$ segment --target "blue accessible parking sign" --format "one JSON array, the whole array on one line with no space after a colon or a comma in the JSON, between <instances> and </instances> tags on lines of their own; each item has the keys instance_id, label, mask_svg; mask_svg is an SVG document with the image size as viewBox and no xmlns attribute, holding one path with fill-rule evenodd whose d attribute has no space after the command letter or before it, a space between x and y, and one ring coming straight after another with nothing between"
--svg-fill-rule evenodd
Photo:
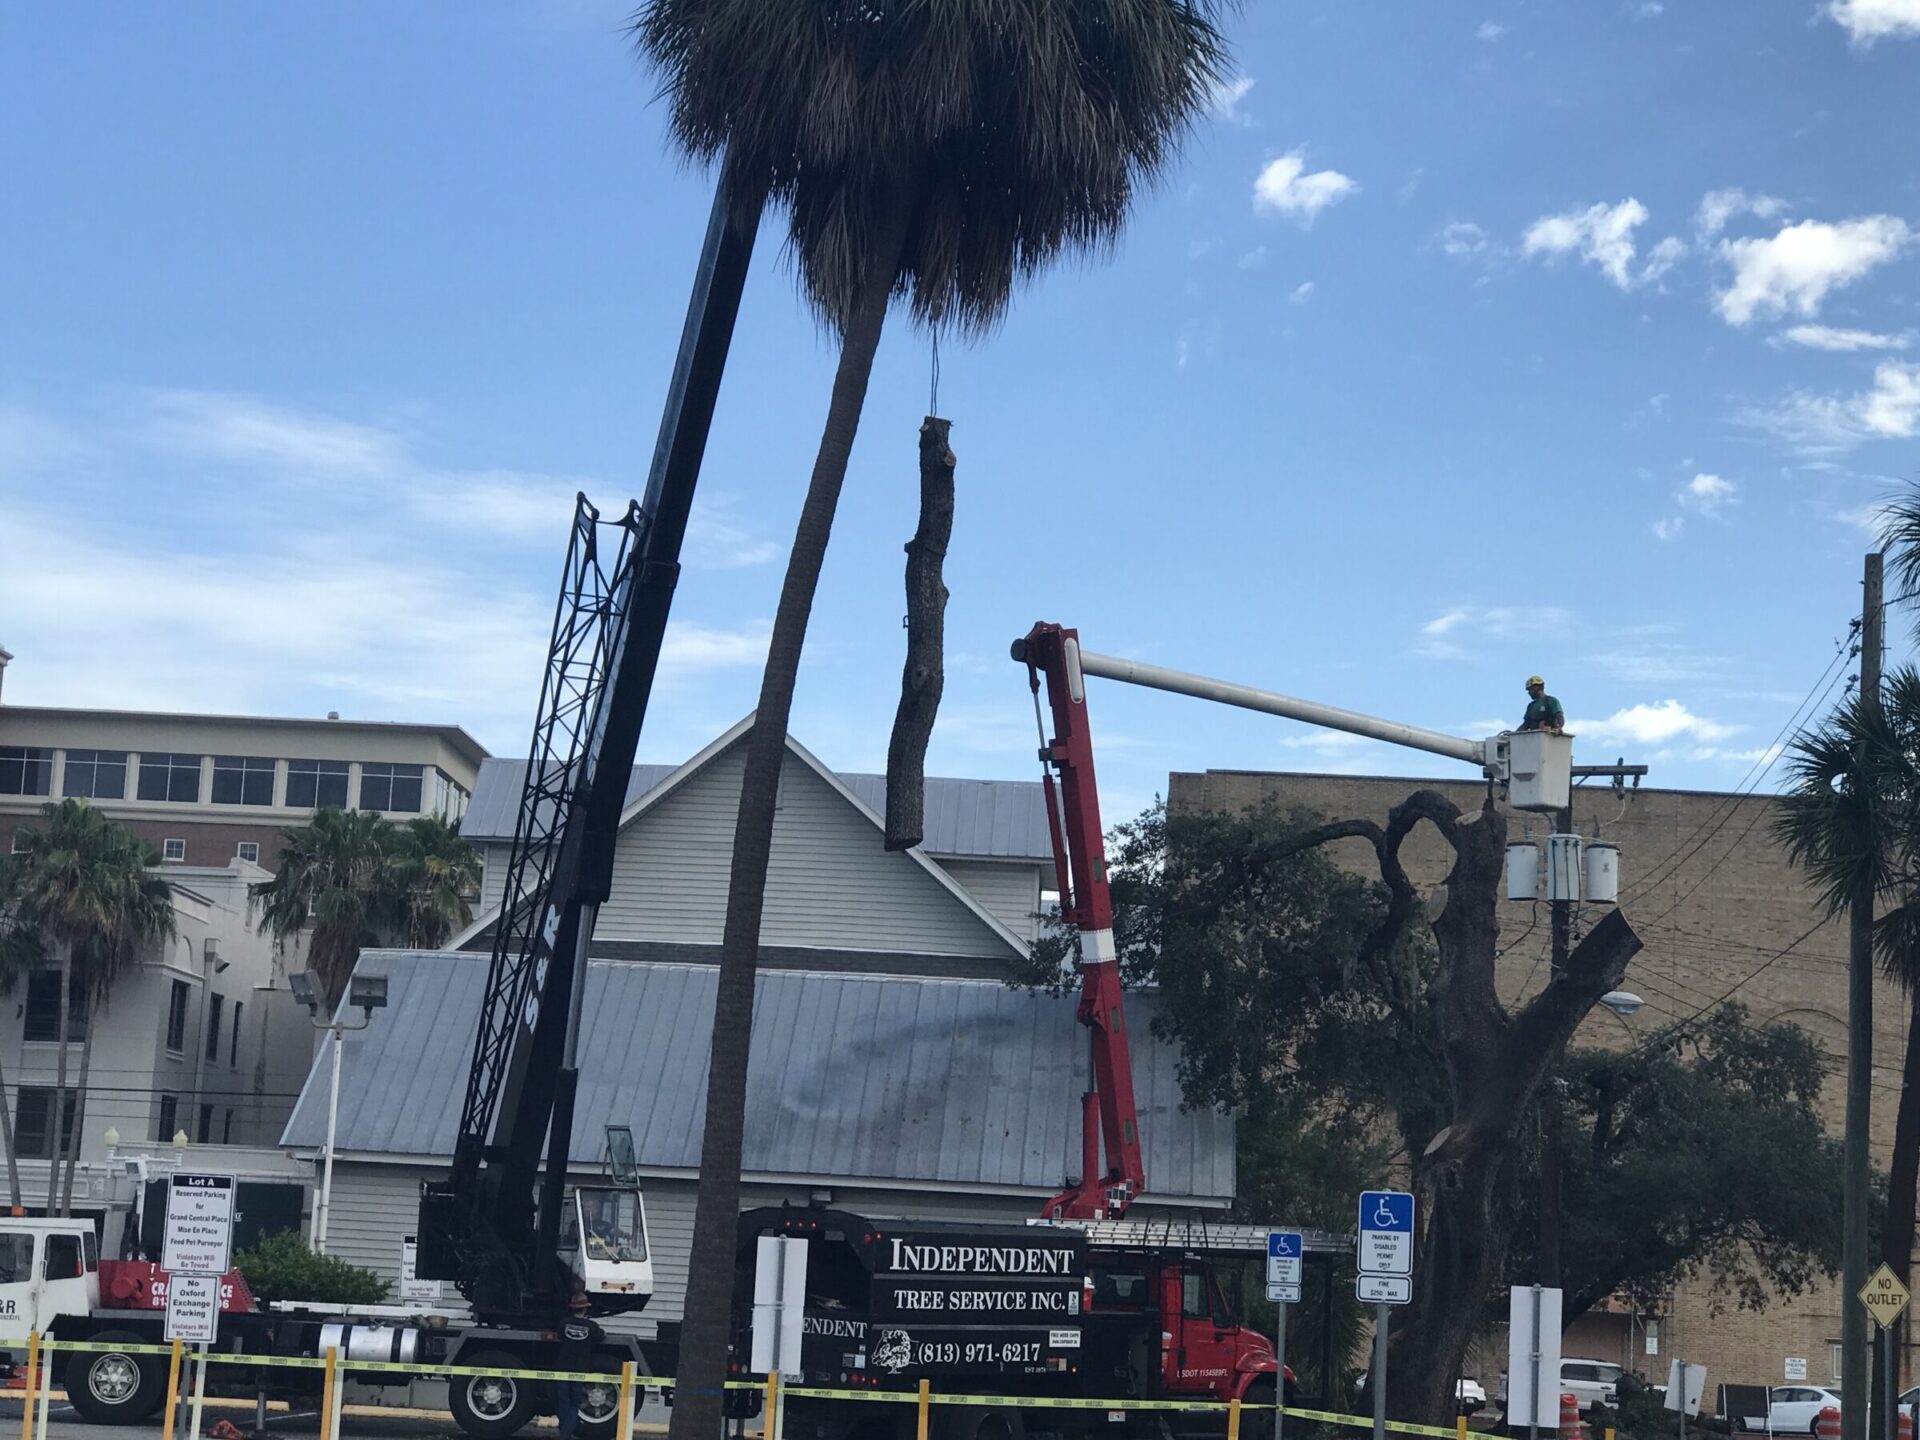
<instances>
[{"instance_id":1,"label":"blue accessible parking sign","mask_svg":"<svg viewBox=\"0 0 1920 1440\"><path fill-rule=\"evenodd\" d=\"M1361 1194L1358 1209L1359 1252L1357 1269L1364 1275L1409 1276L1412 1270L1414 1206L1413 1196L1407 1192L1368 1191Z\"/></svg>"}]
</instances>

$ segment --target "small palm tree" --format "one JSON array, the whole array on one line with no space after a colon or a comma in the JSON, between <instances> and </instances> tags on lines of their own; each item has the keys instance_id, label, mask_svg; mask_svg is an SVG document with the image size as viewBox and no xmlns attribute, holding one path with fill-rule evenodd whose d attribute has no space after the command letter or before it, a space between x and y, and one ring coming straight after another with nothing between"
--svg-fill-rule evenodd
<instances>
[{"instance_id":1,"label":"small palm tree","mask_svg":"<svg viewBox=\"0 0 1920 1440\"><path fill-rule=\"evenodd\" d=\"M981 336L1004 316L1015 285L1064 253L1112 246L1141 183L1161 171L1225 67L1219 0L1063 0L1011 6L1002 0L867 0L647 0L635 22L639 42L662 76L674 139L690 157L720 159L735 205L757 209L767 197L783 208L802 291L839 344L838 368L782 588L742 780L723 937L691 1265L696 1273L726 1273L732 1264L754 978L779 775L804 636L885 317L896 296L922 324ZM718 1434L730 1291L719 1285L691 1290L683 1324L680 1401L671 1420L675 1438Z\"/></svg>"},{"instance_id":2,"label":"small palm tree","mask_svg":"<svg viewBox=\"0 0 1920 1440\"><path fill-rule=\"evenodd\" d=\"M434 815L414 818L392 832L387 871L401 914L401 942L410 948L438 948L472 919L471 901L478 893L482 863L477 849L459 836L459 824Z\"/></svg>"},{"instance_id":3,"label":"small palm tree","mask_svg":"<svg viewBox=\"0 0 1920 1440\"><path fill-rule=\"evenodd\" d=\"M251 886L250 896L267 929L282 950L309 929L306 964L322 988L329 1012L338 1005L361 950L396 932L400 919L389 875L391 824L375 812L319 809L309 824L287 830L273 879Z\"/></svg>"},{"instance_id":4,"label":"small palm tree","mask_svg":"<svg viewBox=\"0 0 1920 1440\"><path fill-rule=\"evenodd\" d=\"M21 920L18 897L21 884L19 864L10 856L0 856L0 995L11 996L21 979L47 964L47 951L37 928ZM13 1104L7 1097L4 1075L0 1073L0 1141L4 1146L11 1206L17 1210L24 1205L19 1175L17 1149L13 1127Z\"/></svg>"},{"instance_id":5,"label":"small palm tree","mask_svg":"<svg viewBox=\"0 0 1920 1440\"><path fill-rule=\"evenodd\" d=\"M1796 738L1789 752L1790 791L1782 798L1774 829L1794 862L1807 871L1829 916L1839 916L1869 887L1876 900L1872 942L1885 975L1908 994L1909 1018L1903 1078L1888 1177L1888 1213L1882 1237L1882 1257L1904 1281L1910 1273L1920 1195L1920 672L1904 667L1889 677L1879 701L1854 696L1820 725ZM1875 1347L1876 1388L1884 1359Z\"/></svg>"},{"instance_id":6,"label":"small palm tree","mask_svg":"<svg viewBox=\"0 0 1920 1440\"><path fill-rule=\"evenodd\" d=\"M87 1027L73 1125L65 1124L71 999L77 990L96 1006L104 1003L116 979L150 946L175 932L169 885L152 872L161 858L152 847L78 798L43 805L44 825L20 827L9 882L11 927L35 932L59 963L60 991L54 1110L50 1123L54 1141L47 1201L48 1213L65 1214L62 1195L69 1196L83 1117L94 1026ZM62 1161L66 1162L66 1185L61 1187Z\"/></svg>"}]
</instances>

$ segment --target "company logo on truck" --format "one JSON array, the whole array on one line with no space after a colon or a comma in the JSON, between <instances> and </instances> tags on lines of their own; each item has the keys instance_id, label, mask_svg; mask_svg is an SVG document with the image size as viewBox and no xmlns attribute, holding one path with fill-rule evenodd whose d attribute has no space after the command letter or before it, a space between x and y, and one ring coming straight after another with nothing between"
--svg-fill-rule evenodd
<instances>
[{"instance_id":1,"label":"company logo on truck","mask_svg":"<svg viewBox=\"0 0 1920 1440\"><path fill-rule=\"evenodd\" d=\"M885 1329L880 1332L879 1342L873 1349L873 1361L877 1367L896 1374L908 1367L912 1362L912 1346L908 1332L898 1329Z\"/></svg>"},{"instance_id":2,"label":"company logo on truck","mask_svg":"<svg viewBox=\"0 0 1920 1440\"><path fill-rule=\"evenodd\" d=\"M1075 1316L1079 1315L1081 1294L1078 1284L989 1288L965 1285L918 1286L889 1282L878 1302L879 1308L905 1317L933 1314L989 1314Z\"/></svg>"},{"instance_id":3,"label":"company logo on truck","mask_svg":"<svg viewBox=\"0 0 1920 1440\"><path fill-rule=\"evenodd\" d=\"M1072 1247L919 1243L895 1238L890 1240L890 1271L910 1273L1037 1276L1064 1276L1076 1273L1076 1252Z\"/></svg>"},{"instance_id":4,"label":"company logo on truck","mask_svg":"<svg viewBox=\"0 0 1920 1440\"><path fill-rule=\"evenodd\" d=\"M805 1314L802 1321L802 1334L847 1339L864 1339L867 1328L866 1321L837 1318Z\"/></svg>"}]
</instances>

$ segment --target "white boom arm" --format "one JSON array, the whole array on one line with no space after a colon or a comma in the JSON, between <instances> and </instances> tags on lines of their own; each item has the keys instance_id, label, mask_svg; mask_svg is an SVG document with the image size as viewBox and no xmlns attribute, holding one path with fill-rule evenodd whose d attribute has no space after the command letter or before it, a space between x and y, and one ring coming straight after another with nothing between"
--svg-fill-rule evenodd
<instances>
[{"instance_id":1,"label":"white boom arm","mask_svg":"<svg viewBox=\"0 0 1920 1440\"><path fill-rule=\"evenodd\" d=\"M1230 682L1212 679L1133 661L1078 650L1076 667L1087 675L1116 680L1272 714L1444 756L1488 768L1492 741L1475 741ZM1077 643L1069 639L1069 666L1073 667Z\"/></svg>"}]
</instances>

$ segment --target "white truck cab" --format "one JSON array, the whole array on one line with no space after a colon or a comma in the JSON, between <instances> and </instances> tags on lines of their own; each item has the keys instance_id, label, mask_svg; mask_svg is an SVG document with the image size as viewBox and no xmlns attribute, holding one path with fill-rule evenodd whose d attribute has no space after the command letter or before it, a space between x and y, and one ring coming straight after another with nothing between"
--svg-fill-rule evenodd
<instances>
[{"instance_id":1,"label":"white truck cab","mask_svg":"<svg viewBox=\"0 0 1920 1440\"><path fill-rule=\"evenodd\" d=\"M73 1218L39 1219L0 1216L0 1323L12 1334L46 1330L57 1315L89 1315L99 1304L98 1243L91 1221Z\"/></svg>"}]
</instances>

